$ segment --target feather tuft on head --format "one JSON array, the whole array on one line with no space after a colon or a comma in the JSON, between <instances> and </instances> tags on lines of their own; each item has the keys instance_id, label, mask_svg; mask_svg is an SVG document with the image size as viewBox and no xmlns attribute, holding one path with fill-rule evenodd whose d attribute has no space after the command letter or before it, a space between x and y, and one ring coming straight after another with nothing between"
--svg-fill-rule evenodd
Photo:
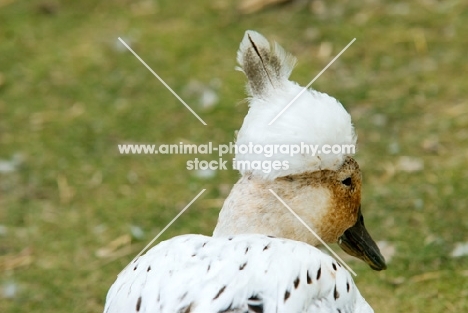
<instances>
[{"instance_id":1,"label":"feather tuft on head","mask_svg":"<svg viewBox=\"0 0 468 313\"><path fill-rule=\"evenodd\" d=\"M268 125L304 88L289 80L296 59L285 51L278 44L270 45L266 38L254 31L246 31L236 57L240 67L248 79L247 87L249 95L249 111L237 136L236 168L244 175L251 174L270 179L298 173L328 169L335 170L341 166L346 157L354 154L356 138L350 116L341 104L334 98L326 94L311 89L303 92L281 116L272 125ZM338 151L338 147L342 148L351 147L347 150ZM261 145L263 152L258 154ZM314 149L318 149L314 155ZM295 151L299 147L300 151Z\"/></svg>"}]
</instances>

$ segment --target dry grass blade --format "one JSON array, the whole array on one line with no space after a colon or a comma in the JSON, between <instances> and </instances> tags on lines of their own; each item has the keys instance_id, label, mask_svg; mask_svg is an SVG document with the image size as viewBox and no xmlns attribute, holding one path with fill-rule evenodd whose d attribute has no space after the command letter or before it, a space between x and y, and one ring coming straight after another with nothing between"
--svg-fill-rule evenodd
<instances>
[{"instance_id":1,"label":"dry grass blade","mask_svg":"<svg viewBox=\"0 0 468 313\"><path fill-rule=\"evenodd\" d=\"M29 266L33 262L32 249L29 247L25 247L21 252L17 254L13 254L2 256L0 256L0 271L4 272L9 271L11 271L20 268Z\"/></svg>"}]
</instances>

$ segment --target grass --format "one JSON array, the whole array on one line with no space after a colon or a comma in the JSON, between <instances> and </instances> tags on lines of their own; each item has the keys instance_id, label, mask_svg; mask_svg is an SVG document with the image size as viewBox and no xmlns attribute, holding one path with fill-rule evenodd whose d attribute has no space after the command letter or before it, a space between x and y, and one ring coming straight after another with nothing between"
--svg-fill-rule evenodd
<instances>
[{"instance_id":1,"label":"grass","mask_svg":"<svg viewBox=\"0 0 468 313\"><path fill-rule=\"evenodd\" d=\"M387 271L375 273L359 262L352 262L359 288L376 312L463 312L468 310L468 257L451 258L454 243L468 240L468 220L466 216L468 167L468 88L466 55L468 24L468 4L458 0L413 2L367 1L361 3L345 1L302 3L271 8L248 16L237 12L235 1L222 0L179 3L167 0L153 1L13 1L0 0L0 160L10 160L18 155L22 161L14 172L0 173L0 312L101 312L107 290L125 264L203 188L209 189L163 236L163 240L182 233L212 233L220 204L239 175L233 171L219 171L214 178L203 179L184 169L187 157L155 156L119 156L116 145L123 142L176 143L180 141L225 143L232 140L246 113L243 74L234 71L236 51L245 29L254 29L275 40L298 57L299 63L291 78L305 85L353 38L358 40L312 86L338 98L352 115L359 138L358 160L364 172L363 205L367 224L375 239L387 241L397 249ZM126 40L141 57L200 114L209 126L202 126L129 52L117 46L118 36ZM182 93L192 79L208 85L214 79L220 80L218 105L208 110L197 106L197 96ZM407 167L407 156L424 168ZM131 231L137 226L143 233Z\"/></svg>"}]
</instances>

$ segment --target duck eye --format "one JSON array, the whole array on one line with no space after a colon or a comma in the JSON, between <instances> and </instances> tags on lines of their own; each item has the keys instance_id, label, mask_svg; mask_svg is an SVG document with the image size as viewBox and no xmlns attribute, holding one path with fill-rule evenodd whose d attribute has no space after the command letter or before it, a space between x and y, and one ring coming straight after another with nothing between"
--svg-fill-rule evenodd
<instances>
[{"instance_id":1,"label":"duck eye","mask_svg":"<svg viewBox=\"0 0 468 313\"><path fill-rule=\"evenodd\" d=\"M343 184L347 186L351 186L352 181L350 177L347 178L342 181Z\"/></svg>"}]
</instances>

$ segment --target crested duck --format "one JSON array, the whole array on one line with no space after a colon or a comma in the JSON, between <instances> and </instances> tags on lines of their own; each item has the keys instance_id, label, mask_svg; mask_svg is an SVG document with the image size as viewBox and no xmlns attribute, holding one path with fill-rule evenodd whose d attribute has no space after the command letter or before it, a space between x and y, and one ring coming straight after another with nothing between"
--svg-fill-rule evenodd
<instances>
[{"instance_id":1,"label":"crested duck","mask_svg":"<svg viewBox=\"0 0 468 313\"><path fill-rule=\"evenodd\" d=\"M332 154L317 154L273 155L274 160L287 161L288 167L266 171L262 168L240 168L242 176L225 201L212 237L197 235L182 235L160 243L132 262L121 272L107 294L104 313L131 312L162 313L244 313L361 312L374 312L361 295L348 271L332 257L315 248L320 242L271 194L270 189L280 197L327 243L338 243L344 251L363 260L376 270L386 269L385 262L377 246L365 228L361 211L361 173L358 165L350 153ZM302 87L288 80L295 60L277 44L272 46L263 36L253 31L247 31L241 43L237 58L240 68L247 76L250 109L238 134L237 144L257 143L262 144L354 144L356 139L349 115L340 103L326 94L311 90L305 91L273 124L267 125L285 106L288 102L302 92ZM272 160L264 155L242 154L236 151L237 161Z\"/></svg>"}]
</instances>

